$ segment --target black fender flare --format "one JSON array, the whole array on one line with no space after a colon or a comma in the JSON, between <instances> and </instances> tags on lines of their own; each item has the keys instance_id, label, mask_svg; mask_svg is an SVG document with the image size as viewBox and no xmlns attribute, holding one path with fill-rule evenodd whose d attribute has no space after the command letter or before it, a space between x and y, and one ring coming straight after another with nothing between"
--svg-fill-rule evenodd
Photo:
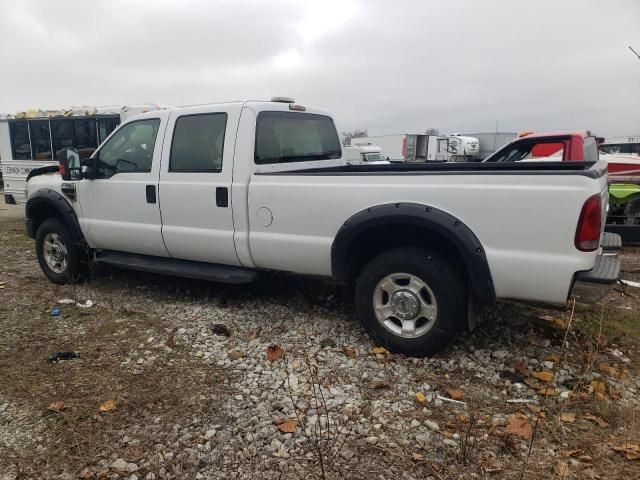
<instances>
[{"instance_id":1,"label":"black fender flare","mask_svg":"<svg viewBox=\"0 0 640 480\"><path fill-rule=\"evenodd\" d=\"M333 241L331 252L332 272L335 279L340 282L345 282L349 280L348 262L349 250L354 239L360 234L371 228L384 226L401 225L408 225L421 227L429 230L441 236L456 248L463 260L471 285L474 298L482 302L487 302L495 300L496 296L491 274L483 246L471 229L461 221L452 215L437 208L415 203L395 203L375 206L359 212L350 217L341 227Z\"/></svg>"},{"instance_id":2,"label":"black fender flare","mask_svg":"<svg viewBox=\"0 0 640 480\"><path fill-rule=\"evenodd\" d=\"M26 224L27 232L31 238L34 238L39 224L47 218L39 212L43 209L55 209L67 226L74 241L79 244L87 244L82 233L76 213L68 201L59 193L49 188L45 188L37 191L28 198L26 205Z\"/></svg>"}]
</instances>

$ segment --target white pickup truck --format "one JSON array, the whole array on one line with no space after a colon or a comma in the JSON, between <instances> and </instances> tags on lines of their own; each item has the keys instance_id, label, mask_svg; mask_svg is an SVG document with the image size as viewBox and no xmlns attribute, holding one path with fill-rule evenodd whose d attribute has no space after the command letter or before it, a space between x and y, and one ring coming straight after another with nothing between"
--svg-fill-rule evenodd
<instances>
[{"instance_id":1,"label":"white pickup truck","mask_svg":"<svg viewBox=\"0 0 640 480\"><path fill-rule=\"evenodd\" d=\"M28 180L27 231L35 239L38 260L46 276L57 284L76 280L85 273L90 262L219 282L240 283L252 281L262 269L332 277L338 282L355 286L355 302L363 325L375 341L393 351L413 355L433 354L447 344L458 330L471 326L474 304L506 298L565 303L577 283L612 284L618 277L619 261L615 255L605 255L600 244L607 205L607 169L603 162L479 163L347 165L334 122L326 111L283 101L214 104L149 112L131 118L112 133L89 159L62 161L60 172L34 171Z\"/></svg>"}]
</instances>

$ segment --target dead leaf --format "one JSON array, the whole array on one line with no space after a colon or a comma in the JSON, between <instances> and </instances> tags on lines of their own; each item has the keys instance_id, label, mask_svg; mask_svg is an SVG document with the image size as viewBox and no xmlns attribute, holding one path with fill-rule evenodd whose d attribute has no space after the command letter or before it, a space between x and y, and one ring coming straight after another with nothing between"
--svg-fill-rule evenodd
<instances>
[{"instance_id":1,"label":"dead leaf","mask_svg":"<svg viewBox=\"0 0 640 480\"><path fill-rule=\"evenodd\" d=\"M355 358L356 356L356 350L350 347L346 347L346 346L342 349L345 356L347 356L349 358Z\"/></svg>"},{"instance_id":2,"label":"dead leaf","mask_svg":"<svg viewBox=\"0 0 640 480\"><path fill-rule=\"evenodd\" d=\"M562 330L566 329L566 323L563 319L557 318L555 318L552 323L558 329L562 329Z\"/></svg>"},{"instance_id":3,"label":"dead leaf","mask_svg":"<svg viewBox=\"0 0 640 480\"><path fill-rule=\"evenodd\" d=\"M531 374L525 362L518 362L513 367L515 372L523 376L523 377L527 377Z\"/></svg>"},{"instance_id":4,"label":"dead leaf","mask_svg":"<svg viewBox=\"0 0 640 480\"><path fill-rule=\"evenodd\" d=\"M531 437L533 430L532 426L526 416L527 415L517 414L509 417L507 426L506 427L506 433L512 433L526 439L532 438Z\"/></svg>"},{"instance_id":5,"label":"dead leaf","mask_svg":"<svg viewBox=\"0 0 640 480\"><path fill-rule=\"evenodd\" d=\"M229 359L233 361L237 360L245 356L245 353L241 351L237 350L235 350L228 353L228 355Z\"/></svg>"},{"instance_id":6,"label":"dead leaf","mask_svg":"<svg viewBox=\"0 0 640 480\"><path fill-rule=\"evenodd\" d=\"M416 461L420 461L424 458L422 454L415 452L411 455L412 460Z\"/></svg>"},{"instance_id":7,"label":"dead leaf","mask_svg":"<svg viewBox=\"0 0 640 480\"><path fill-rule=\"evenodd\" d=\"M379 382L375 382L372 384L372 388L378 390L382 389L386 389L391 388L391 385L386 381L377 381Z\"/></svg>"},{"instance_id":8,"label":"dead leaf","mask_svg":"<svg viewBox=\"0 0 640 480\"><path fill-rule=\"evenodd\" d=\"M387 353L387 350L383 347L374 347L371 351L371 353L376 355L380 354L384 354Z\"/></svg>"},{"instance_id":9,"label":"dead leaf","mask_svg":"<svg viewBox=\"0 0 640 480\"><path fill-rule=\"evenodd\" d=\"M250 331L249 338L252 340L259 338L259 337L261 333L261 328L259 328L255 330L251 332Z\"/></svg>"},{"instance_id":10,"label":"dead leaf","mask_svg":"<svg viewBox=\"0 0 640 480\"><path fill-rule=\"evenodd\" d=\"M611 447L614 451L623 455L629 460L636 460L640 459L640 447L636 444L631 444L627 443L620 446L613 446Z\"/></svg>"},{"instance_id":11,"label":"dead leaf","mask_svg":"<svg viewBox=\"0 0 640 480\"><path fill-rule=\"evenodd\" d=\"M415 394L415 398L418 403L424 403L426 402L426 398L424 394L422 392L418 392Z\"/></svg>"},{"instance_id":12,"label":"dead leaf","mask_svg":"<svg viewBox=\"0 0 640 480\"><path fill-rule=\"evenodd\" d=\"M100 412L108 412L112 411L116 409L116 404L115 400L108 400L104 402L103 402L99 407Z\"/></svg>"},{"instance_id":13,"label":"dead leaf","mask_svg":"<svg viewBox=\"0 0 640 480\"><path fill-rule=\"evenodd\" d=\"M529 403L526 403L525 405L529 411L543 418L545 418L546 415L542 408L533 404Z\"/></svg>"},{"instance_id":14,"label":"dead leaf","mask_svg":"<svg viewBox=\"0 0 640 480\"><path fill-rule=\"evenodd\" d=\"M556 396L557 392L555 388L551 387L544 387L537 391L538 394L544 396Z\"/></svg>"},{"instance_id":15,"label":"dead leaf","mask_svg":"<svg viewBox=\"0 0 640 480\"><path fill-rule=\"evenodd\" d=\"M294 433L296 432L297 424L297 420L295 419L289 419L287 420L281 421L281 422L277 424L279 430L283 433Z\"/></svg>"},{"instance_id":16,"label":"dead leaf","mask_svg":"<svg viewBox=\"0 0 640 480\"><path fill-rule=\"evenodd\" d=\"M554 375L553 373L546 371L541 371L537 372L537 371L531 374L533 377L544 382L549 382L553 379Z\"/></svg>"},{"instance_id":17,"label":"dead leaf","mask_svg":"<svg viewBox=\"0 0 640 480\"><path fill-rule=\"evenodd\" d=\"M60 400L59 400L52 403L48 406L48 410L56 412L60 412L67 408L64 402Z\"/></svg>"},{"instance_id":18,"label":"dead leaf","mask_svg":"<svg viewBox=\"0 0 640 480\"><path fill-rule=\"evenodd\" d=\"M594 392L598 392L604 394L606 389L606 386L604 382L599 380L592 380L590 384L590 385L593 389Z\"/></svg>"},{"instance_id":19,"label":"dead leaf","mask_svg":"<svg viewBox=\"0 0 640 480\"><path fill-rule=\"evenodd\" d=\"M596 337L596 341L598 346L602 348L602 347L606 347L608 345L608 341L607 337L602 334L598 334Z\"/></svg>"},{"instance_id":20,"label":"dead leaf","mask_svg":"<svg viewBox=\"0 0 640 480\"><path fill-rule=\"evenodd\" d=\"M560 419L562 422L571 423L575 422L576 418L576 414L571 412L562 412L560 416Z\"/></svg>"},{"instance_id":21,"label":"dead leaf","mask_svg":"<svg viewBox=\"0 0 640 480\"><path fill-rule=\"evenodd\" d=\"M546 359L555 363L562 361L560 355L556 354L550 354Z\"/></svg>"},{"instance_id":22,"label":"dead leaf","mask_svg":"<svg viewBox=\"0 0 640 480\"><path fill-rule=\"evenodd\" d=\"M559 456L567 458L570 457L575 457L585 452L581 449L572 449L570 450L559 450L558 453Z\"/></svg>"},{"instance_id":23,"label":"dead leaf","mask_svg":"<svg viewBox=\"0 0 640 480\"><path fill-rule=\"evenodd\" d=\"M536 390L540 388L541 386L542 385L538 382L537 381L526 378L524 379L524 383L532 389Z\"/></svg>"},{"instance_id":24,"label":"dead leaf","mask_svg":"<svg viewBox=\"0 0 640 480\"><path fill-rule=\"evenodd\" d=\"M447 393L450 398L454 400L460 400L464 397L464 393L460 390L456 389L449 389L448 388Z\"/></svg>"},{"instance_id":25,"label":"dead leaf","mask_svg":"<svg viewBox=\"0 0 640 480\"><path fill-rule=\"evenodd\" d=\"M592 421L600 426L601 428L605 428L609 426L609 424L601 418L595 415L591 414L588 414L584 416L583 415L583 419Z\"/></svg>"},{"instance_id":26,"label":"dead leaf","mask_svg":"<svg viewBox=\"0 0 640 480\"><path fill-rule=\"evenodd\" d=\"M489 464L483 465L484 472L488 473L495 473L503 470L503 465L500 461L496 459L492 459L492 460L487 463Z\"/></svg>"},{"instance_id":27,"label":"dead leaf","mask_svg":"<svg viewBox=\"0 0 640 480\"><path fill-rule=\"evenodd\" d=\"M266 356L269 361L274 361L281 357L283 357L282 356L284 352L282 348L278 345L270 345L269 347L268 345L266 352Z\"/></svg>"},{"instance_id":28,"label":"dead leaf","mask_svg":"<svg viewBox=\"0 0 640 480\"><path fill-rule=\"evenodd\" d=\"M583 454L583 455L576 456L578 460L585 463L591 463L592 459L592 457L591 456L587 454Z\"/></svg>"},{"instance_id":29,"label":"dead leaf","mask_svg":"<svg viewBox=\"0 0 640 480\"><path fill-rule=\"evenodd\" d=\"M554 468L554 472L558 479L567 480L571 478L571 474L568 463L560 460L555 460L553 468Z\"/></svg>"}]
</instances>

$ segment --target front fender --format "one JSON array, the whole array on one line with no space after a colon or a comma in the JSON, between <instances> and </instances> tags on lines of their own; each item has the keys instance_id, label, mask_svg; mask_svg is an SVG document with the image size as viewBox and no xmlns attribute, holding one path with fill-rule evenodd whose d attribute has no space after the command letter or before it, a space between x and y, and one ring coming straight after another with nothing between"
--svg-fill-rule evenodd
<instances>
[{"instance_id":1,"label":"front fender","mask_svg":"<svg viewBox=\"0 0 640 480\"><path fill-rule=\"evenodd\" d=\"M42 221L53 216L61 218L65 223L69 229L73 239L78 243L86 243L82 233L76 213L69 202L59 193L49 188L44 188L33 193L26 202L26 226L28 235L34 239L37 230Z\"/></svg>"}]
</instances>

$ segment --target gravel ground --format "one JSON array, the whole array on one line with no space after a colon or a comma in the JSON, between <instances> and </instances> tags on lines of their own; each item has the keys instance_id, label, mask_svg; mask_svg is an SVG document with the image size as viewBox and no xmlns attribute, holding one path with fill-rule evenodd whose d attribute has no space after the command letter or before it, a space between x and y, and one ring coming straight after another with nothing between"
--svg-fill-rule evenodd
<instances>
[{"instance_id":1,"label":"gravel ground","mask_svg":"<svg viewBox=\"0 0 640 480\"><path fill-rule=\"evenodd\" d=\"M235 287L100 268L89 282L74 288L48 283L36 263L32 241L25 236L20 209L0 206L0 285L0 410L0 479L29 478L141 479L176 478L432 478L640 478L640 425L638 332L639 290L624 286L597 306L560 309L505 301L483 309L475 333L461 335L454 344L433 358L413 359L376 349L355 320L350 294L323 280L279 274L266 274L254 285ZM624 278L640 281L640 249L624 249ZM51 363L46 359L58 350L79 352L79 358ZM63 299L95 302L89 309L58 303ZM57 305L63 313L55 318L49 312Z\"/></svg>"}]
</instances>

